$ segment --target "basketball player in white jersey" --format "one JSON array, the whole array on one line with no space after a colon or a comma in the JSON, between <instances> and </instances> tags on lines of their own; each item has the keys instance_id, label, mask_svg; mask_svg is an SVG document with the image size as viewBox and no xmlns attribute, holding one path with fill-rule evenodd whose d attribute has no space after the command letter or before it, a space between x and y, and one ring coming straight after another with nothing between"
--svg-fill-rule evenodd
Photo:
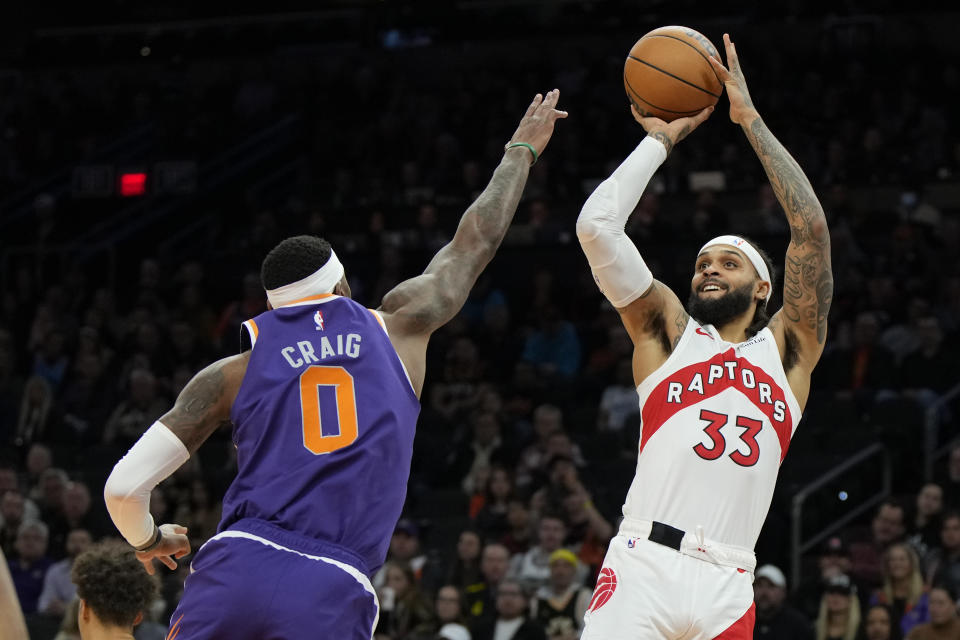
<instances>
[{"instance_id":1,"label":"basketball player in white jersey","mask_svg":"<svg viewBox=\"0 0 960 640\"><path fill-rule=\"evenodd\" d=\"M634 344L633 368L642 415L637 471L623 508L624 519L618 535L612 539L586 621L582 639L746 640L753 637L753 550L771 501L777 474L807 399L811 373L823 350L832 289L829 235L823 210L801 168L765 125L751 101L732 41L724 34L729 71L714 57L710 61L729 94L731 120L740 125L760 160L789 221L791 237L786 256L782 308L770 318L765 310L772 288L771 265L751 243L733 235L708 240L696 255L687 309L673 292L655 279L623 229L650 178L675 145L708 117L712 109L668 123L633 112L648 134L622 165L589 196L577 222L577 234L598 285L618 311Z\"/></svg>"}]
</instances>

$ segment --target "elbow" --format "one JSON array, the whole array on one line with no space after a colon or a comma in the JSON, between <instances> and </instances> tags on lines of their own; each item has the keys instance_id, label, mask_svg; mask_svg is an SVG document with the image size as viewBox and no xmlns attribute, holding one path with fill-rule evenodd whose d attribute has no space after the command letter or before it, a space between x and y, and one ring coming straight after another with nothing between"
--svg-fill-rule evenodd
<instances>
[{"instance_id":1,"label":"elbow","mask_svg":"<svg viewBox=\"0 0 960 640\"><path fill-rule=\"evenodd\" d=\"M586 206L576 221L576 235L581 242L585 241L589 241L595 238L601 232L601 228L597 221L586 214Z\"/></svg>"},{"instance_id":2,"label":"elbow","mask_svg":"<svg viewBox=\"0 0 960 640\"><path fill-rule=\"evenodd\" d=\"M824 242L829 241L829 231L827 222L824 215L820 215L810 224L810 230L812 237L819 241Z\"/></svg>"},{"instance_id":3,"label":"elbow","mask_svg":"<svg viewBox=\"0 0 960 640\"><path fill-rule=\"evenodd\" d=\"M109 512L113 512L127 500L133 491L122 479L122 474L117 472L122 460L114 468L104 486L103 495L105 503Z\"/></svg>"}]
</instances>

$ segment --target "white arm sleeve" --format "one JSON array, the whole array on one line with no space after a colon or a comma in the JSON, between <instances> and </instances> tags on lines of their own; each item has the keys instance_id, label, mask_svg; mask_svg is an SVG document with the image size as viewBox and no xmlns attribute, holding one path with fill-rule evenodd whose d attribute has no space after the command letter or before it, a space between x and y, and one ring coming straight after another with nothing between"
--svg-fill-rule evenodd
<instances>
[{"instance_id":1,"label":"white arm sleeve","mask_svg":"<svg viewBox=\"0 0 960 640\"><path fill-rule=\"evenodd\" d=\"M155 523L149 511L150 493L154 487L169 476L189 459L189 452L181 440L161 422L155 422L141 437L115 466L104 487L104 497L109 514L120 533L135 548L143 547L152 541L155 533Z\"/></svg>"},{"instance_id":2,"label":"white arm sleeve","mask_svg":"<svg viewBox=\"0 0 960 640\"><path fill-rule=\"evenodd\" d=\"M597 187L584 204L576 225L577 235L598 286L614 307L623 308L644 293L653 284L653 277L634 244L625 233L625 225L653 174L666 158L667 151L661 142L647 136L614 172Z\"/></svg>"}]
</instances>

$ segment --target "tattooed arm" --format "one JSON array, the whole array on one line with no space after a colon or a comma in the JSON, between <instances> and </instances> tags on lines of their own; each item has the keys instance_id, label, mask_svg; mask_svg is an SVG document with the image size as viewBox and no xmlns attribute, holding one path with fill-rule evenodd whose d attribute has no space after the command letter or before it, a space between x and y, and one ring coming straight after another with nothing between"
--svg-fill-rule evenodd
<instances>
[{"instance_id":1,"label":"tattooed arm","mask_svg":"<svg viewBox=\"0 0 960 640\"><path fill-rule=\"evenodd\" d=\"M242 354L225 358L211 364L195 375L182 390L173 408L160 418L160 422L178 437L192 455L217 428L230 425L230 412L246 370L250 355L248 351Z\"/></svg>"},{"instance_id":2,"label":"tattooed arm","mask_svg":"<svg viewBox=\"0 0 960 640\"><path fill-rule=\"evenodd\" d=\"M809 374L822 354L826 337L827 319L833 292L829 231L823 210L809 181L798 164L769 130L757 112L749 95L735 48L728 35L724 34L729 71L712 57L712 65L725 84L730 102L730 118L741 126L762 164L779 202L786 213L791 231L791 237L786 256L783 298L783 307L773 318L770 325L776 334L785 362L792 354L784 353L787 343L796 344L796 362Z\"/></svg>"},{"instance_id":3,"label":"tattooed arm","mask_svg":"<svg viewBox=\"0 0 960 640\"><path fill-rule=\"evenodd\" d=\"M532 146L535 152L524 146L515 146L505 149L505 155L486 188L463 215L453 239L433 257L423 274L401 283L386 294L379 308L393 343L405 366L415 391L419 396L424 374L426 344L430 335L459 312L477 278L491 260L504 237L516 211L532 162L544 149L552 135L556 120L567 116L566 112L555 109L560 93L555 89L543 97L537 93L508 144L519 143Z\"/></svg>"}]
</instances>

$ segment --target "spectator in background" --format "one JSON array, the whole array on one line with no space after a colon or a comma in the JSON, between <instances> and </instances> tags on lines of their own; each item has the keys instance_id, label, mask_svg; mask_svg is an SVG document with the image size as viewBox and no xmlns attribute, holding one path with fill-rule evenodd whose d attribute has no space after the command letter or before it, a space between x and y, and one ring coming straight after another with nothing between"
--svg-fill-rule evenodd
<instances>
[{"instance_id":1,"label":"spectator in background","mask_svg":"<svg viewBox=\"0 0 960 640\"><path fill-rule=\"evenodd\" d=\"M878 604L870 607L865 615L863 640L892 640L893 625L891 612L887 606Z\"/></svg>"},{"instance_id":2,"label":"spectator in background","mask_svg":"<svg viewBox=\"0 0 960 640\"><path fill-rule=\"evenodd\" d=\"M540 586L534 593L531 609L531 617L539 622L550 636L557 635L572 629L574 637L578 637L583 627L583 618L589 606L592 593L577 577L580 573L578 559L570 550L560 548L549 555L549 578L546 584Z\"/></svg>"},{"instance_id":3,"label":"spectator in background","mask_svg":"<svg viewBox=\"0 0 960 640\"><path fill-rule=\"evenodd\" d=\"M38 482L43 472L52 466L53 461L52 454L49 447L43 444L37 443L33 443L28 450L25 463L26 465L26 479L28 486L32 486Z\"/></svg>"},{"instance_id":4,"label":"spectator in background","mask_svg":"<svg viewBox=\"0 0 960 640\"><path fill-rule=\"evenodd\" d=\"M22 397L16 430L15 443L21 445L32 442L36 439L51 435L47 431L53 405L53 392L48 381L41 376L33 376L27 380Z\"/></svg>"},{"instance_id":5,"label":"spectator in background","mask_svg":"<svg viewBox=\"0 0 960 640\"><path fill-rule=\"evenodd\" d=\"M900 367L902 386L907 394L914 397L924 406L928 406L936 402L956 381L948 375L944 375L957 360L957 350L955 344L945 344L945 339L939 319L931 314L918 320L919 347L905 357Z\"/></svg>"},{"instance_id":6,"label":"spectator in background","mask_svg":"<svg viewBox=\"0 0 960 640\"><path fill-rule=\"evenodd\" d=\"M883 571L882 555L890 545L902 540L906 529L906 519L904 506L895 500L887 500L880 504L871 522L870 539L855 542L850 545L851 565L851 575L866 588L873 589L880 585Z\"/></svg>"},{"instance_id":7,"label":"spectator in background","mask_svg":"<svg viewBox=\"0 0 960 640\"><path fill-rule=\"evenodd\" d=\"M528 596L520 582L512 579L504 579L500 585L496 597L496 617L491 620L487 620L477 623L472 632L473 640L499 640L505 638L512 640L546 640L545 632L538 622L529 618L529 607Z\"/></svg>"},{"instance_id":8,"label":"spectator in background","mask_svg":"<svg viewBox=\"0 0 960 640\"><path fill-rule=\"evenodd\" d=\"M960 619L958 619L956 599L953 592L942 586L934 586L930 592L930 621L914 628L907 636L906 640L954 640L960 637Z\"/></svg>"},{"instance_id":9,"label":"spectator in background","mask_svg":"<svg viewBox=\"0 0 960 640\"><path fill-rule=\"evenodd\" d=\"M523 554L531 547L533 535L531 523L531 513L527 504L522 498L515 496L508 503L507 519L509 530L499 541L513 554Z\"/></svg>"},{"instance_id":10,"label":"spectator in background","mask_svg":"<svg viewBox=\"0 0 960 640\"><path fill-rule=\"evenodd\" d=\"M190 539L198 543L195 548L199 547L204 542L216 534L221 515L221 503L211 501L210 492L206 482L199 478L195 478L191 484L188 499L180 503L172 521L181 523L188 528Z\"/></svg>"},{"instance_id":11,"label":"spectator in background","mask_svg":"<svg viewBox=\"0 0 960 640\"><path fill-rule=\"evenodd\" d=\"M425 632L433 627L433 612L429 601L420 590L413 572L409 565L394 561L388 561L385 565L385 584L377 591L380 604L380 615L374 636L384 635L392 640L403 640Z\"/></svg>"},{"instance_id":12,"label":"spectator in background","mask_svg":"<svg viewBox=\"0 0 960 640\"><path fill-rule=\"evenodd\" d=\"M821 379L829 388L853 391L856 396L867 402L872 400L877 391L892 389L894 385L895 362L891 353L878 342L880 320L874 312L862 312L857 317L853 327L851 344L847 345L839 345L838 349L826 355L821 366L823 373Z\"/></svg>"},{"instance_id":13,"label":"spectator in background","mask_svg":"<svg viewBox=\"0 0 960 640\"><path fill-rule=\"evenodd\" d=\"M62 558L66 553L66 545L69 532L75 529L85 529L95 538L99 538L107 529L91 510L91 498L89 490L85 484L81 482L75 481L68 483L63 493L62 507L59 515L48 520L50 524L50 552L53 557Z\"/></svg>"},{"instance_id":14,"label":"spectator in background","mask_svg":"<svg viewBox=\"0 0 960 640\"><path fill-rule=\"evenodd\" d=\"M600 431L607 431L620 432L623 428L625 420L632 415L640 412L639 401L633 377L632 360L628 356L618 361L615 376L615 381L603 390L599 405L598 422L597 426Z\"/></svg>"},{"instance_id":15,"label":"spectator in background","mask_svg":"<svg viewBox=\"0 0 960 640\"><path fill-rule=\"evenodd\" d=\"M761 567L755 573L754 587L756 614L756 620L754 630L754 639L787 640L813 640L813 630L808 620L798 611L786 603L786 581L781 569L769 564Z\"/></svg>"},{"instance_id":16,"label":"spectator in background","mask_svg":"<svg viewBox=\"0 0 960 640\"><path fill-rule=\"evenodd\" d=\"M146 428L162 416L168 408L168 404L164 398L159 395L155 375L145 368L136 368L129 372L126 396L111 414L104 429L103 441L106 445L115 443L122 447L129 447L141 436Z\"/></svg>"},{"instance_id":17,"label":"spectator in background","mask_svg":"<svg viewBox=\"0 0 960 640\"><path fill-rule=\"evenodd\" d=\"M883 582L881 587L873 593L869 604L882 604L890 606L894 628L893 636L899 640L914 627L928 620L928 595L925 589L918 558L915 551L905 543L897 543L888 547L883 557Z\"/></svg>"},{"instance_id":18,"label":"spectator in background","mask_svg":"<svg viewBox=\"0 0 960 640\"><path fill-rule=\"evenodd\" d=\"M558 513L548 513L541 515L537 527L537 544L529 549L526 553L514 556L508 573L509 577L521 583L528 592L533 593L540 587L548 583L550 576L549 560L552 554L562 546L567 533L567 526L562 516Z\"/></svg>"},{"instance_id":19,"label":"spectator in background","mask_svg":"<svg viewBox=\"0 0 960 640\"><path fill-rule=\"evenodd\" d=\"M66 487L69 482L69 477L64 470L57 468L48 468L41 475L39 484L32 488L31 497L36 503L39 509L40 518L47 522L62 517L63 498Z\"/></svg>"},{"instance_id":20,"label":"spectator in background","mask_svg":"<svg viewBox=\"0 0 960 640\"><path fill-rule=\"evenodd\" d=\"M156 581L148 575L130 547L121 543L101 543L91 548L79 556L74 564L72 575L80 602L78 616L80 634L83 640L106 640L119 637L133 637L133 628L142 622L157 593ZM172 629L178 626L175 620Z\"/></svg>"},{"instance_id":21,"label":"spectator in background","mask_svg":"<svg viewBox=\"0 0 960 640\"><path fill-rule=\"evenodd\" d=\"M2 525L0 525L0 545L6 555L11 556L15 554L15 545L20 526L27 520L25 516L25 499L18 489L10 489L0 495L0 518L2 518Z\"/></svg>"},{"instance_id":22,"label":"spectator in background","mask_svg":"<svg viewBox=\"0 0 960 640\"><path fill-rule=\"evenodd\" d=\"M824 590L815 625L815 632L816 640L855 640L860 626L860 605L856 594L856 590L848 576L839 574L827 579L824 584Z\"/></svg>"},{"instance_id":23,"label":"spectator in background","mask_svg":"<svg viewBox=\"0 0 960 640\"><path fill-rule=\"evenodd\" d=\"M491 413L479 413L473 419L473 437L457 449L449 464L453 476L459 479L460 486L467 495L471 495L484 485L478 480L487 475L494 465L512 466L513 455L501 434L501 424L496 415Z\"/></svg>"},{"instance_id":24,"label":"spectator in background","mask_svg":"<svg viewBox=\"0 0 960 640\"><path fill-rule=\"evenodd\" d=\"M852 565L848 547L841 536L832 536L825 541L821 547L817 562L817 573L803 577L798 600L799 607L812 619L817 616L823 585L827 579L837 575L850 575L850 570Z\"/></svg>"},{"instance_id":25,"label":"spectator in background","mask_svg":"<svg viewBox=\"0 0 960 640\"><path fill-rule=\"evenodd\" d=\"M929 551L937 546L939 542L941 526L941 513L943 506L943 490L939 485L932 483L926 483L917 494L915 513L909 532L908 540L921 557L925 557Z\"/></svg>"},{"instance_id":26,"label":"spectator in background","mask_svg":"<svg viewBox=\"0 0 960 640\"><path fill-rule=\"evenodd\" d=\"M472 506L470 516L474 519L474 524L484 537L488 539L501 539L509 530L509 524L507 520L507 513L510 500L513 495L513 482L510 472L502 466L495 466L491 469L482 498L482 506L475 510Z\"/></svg>"},{"instance_id":27,"label":"spectator in background","mask_svg":"<svg viewBox=\"0 0 960 640\"><path fill-rule=\"evenodd\" d=\"M38 610L42 613L57 616L63 616L69 603L76 597L76 586L73 582L71 576L72 567L77 557L91 546L93 541L90 532L85 529L78 528L69 532L66 541L66 558L52 565L46 574L38 604Z\"/></svg>"},{"instance_id":28,"label":"spectator in background","mask_svg":"<svg viewBox=\"0 0 960 640\"><path fill-rule=\"evenodd\" d=\"M457 624L467 628L466 603L462 592L456 585L445 585L439 588L434 602L435 619L437 626L441 628L445 625L450 624Z\"/></svg>"},{"instance_id":29,"label":"spectator in background","mask_svg":"<svg viewBox=\"0 0 960 640\"><path fill-rule=\"evenodd\" d=\"M533 440L523 448L519 458L516 477L518 486L526 487L538 479L545 470L548 454L548 443L551 436L555 433L563 430L563 414L559 408L550 404L541 404L533 410Z\"/></svg>"},{"instance_id":30,"label":"spectator in background","mask_svg":"<svg viewBox=\"0 0 960 640\"><path fill-rule=\"evenodd\" d=\"M412 520L408 518L401 518L396 525L389 546L387 559L399 566L409 566L415 581L419 583L427 561L427 556L421 552L420 535L419 526ZM384 585L387 577L385 564L375 575L372 581L374 586L379 588Z\"/></svg>"},{"instance_id":31,"label":"spectator in background","mask_svg":"<svg viewBox=\"0 0 960 640\"><path fill-rule=\"evenodd\" d=\"M488 543L483 549L480 562L481 582L467 586L465 591L471 626L478 624L482 620L492 620L496 615L496 594L499 586L506 576L510 565L510 556L508 551L503 545L496 543Z\"/></svg>"},{"instance_id":32,"label":"spectator in background","mask_svg":"<svg viewBox=\"0 0 960 640\"><path fill-rule=\"evenodd\" d=\"M16 556L8 560L10 571L23 612L27 614L37 611L38 601L43 588L45 575L53 563L51 559L46 555L49 535L47 526L39 520L20 524L15 546Z\"/></svg>"},{"instance_id":33,"label":"spectator in background","mask_svg":"<svg viewBox=\"0 0 960 640\"><path fill-rule=\"evenodd\" d=\"M581 353L580 341L573 325L562 318L556 304L548 303L539 310L538 328L529 333L523 348L522 359L533 364L541 375L551 379L568 380L576 374L579 368Z\"/></svg>"},{"instance_id":34,"label":"spectator in background","mask_svg":"<svg viewBox=\"0 0 960 640\"><path fill-rule=\"evenodd\" d=\"M465 590L468 585L476 584L482 581L480 569L481 538L478 532L472 529L462 530L459 535L456 547L456 555L446 573L445 582L454 586L459 590Z\"/></svg>"},{"instance_id":35,"label":"spectator in background","mask_svg":"<svg viewBox=\"0 0 960 640\"><path fill-rule=\"evenodd\" d=\"M951 511L943 516L940 538L940 546L931 552L927 560L928 584L941 584L954 593L960 592L960 511Z\"/></svg>"}]
</instances>

